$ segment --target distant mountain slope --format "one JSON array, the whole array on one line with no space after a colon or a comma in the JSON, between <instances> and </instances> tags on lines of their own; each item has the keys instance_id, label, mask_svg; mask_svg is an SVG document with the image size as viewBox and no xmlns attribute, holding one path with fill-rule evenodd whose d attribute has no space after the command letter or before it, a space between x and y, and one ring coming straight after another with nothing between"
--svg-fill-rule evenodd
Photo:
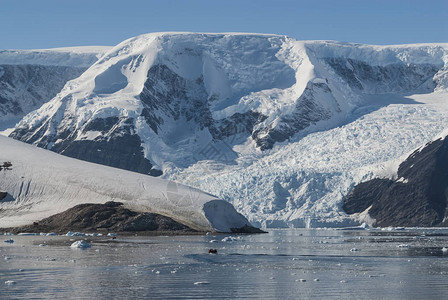
<instances>
[{"instance_id":1,"label":"distant mountain slope","mask_svg":"<svg viewBox=\"0 0 448 300\"><path fill-rule=\"evenodd\" d=\"M374 221L374 226L422 226L426 227L440 225L448 226L448 207L447 202L448 180L448 138L444 137L433 141L418 149L399 165L397 180L384 179L374 179L356 185L344 200L344 210L349 214L366 212Z\"/></svg>"},{"instance_id":2,"label":"distant mountain slope","mask_svg":"<svg viewBox=\"0 0 448 300\"><path fill-rule=\"evenodd\" d=\"M12 133L11 137L69 156L93 162L176 180L201 188L233 203L253 221L268 226L339 226L353 222L341 209L342 198L353 185L383 172L385 162L399 158L448 127L447 106L444 101L448 90L448 48L446 44L379 46L323 41L298 41L284 36L248 34L153 33L136 37L123 42L112 49L78 78L68 83L58 95L39 109L25 116Z\"/></svg>"},{"instance_id":3,"label":"distant mountain slope","mask_svg":"<svg viewBox=\"0 0 448 300\"><path fill-rule=\"evenodd\" d=\"M1 197L0 202L0 228L30 224L82 203L104 203L110 201L123 202L125 207L135 211L158 213L172 218L195 229L205 231L216 230L230 233L231 228L239 228L249 224L246 218L236 212L231 204L196 189L169 181L131 172L85 162L66 157L5 137L0 136L0 162L10 162L11 166L0 171L0 190L7 193L6 197Z\"/></svg>"},{"instance_id":4,"label":"distant mountain slope","mask_svg":"<svg viewBox=\"0 0 448 300\"><path fill-rule=\"evenodd\" d=\"M42 50L0 50L0 131L4 130L15 125L24 115L36 109L53 98L62 89L66 82L79 76L99 58L110 47L80 47L78 48L66 48Z\"/></svg>"}]
</instances>

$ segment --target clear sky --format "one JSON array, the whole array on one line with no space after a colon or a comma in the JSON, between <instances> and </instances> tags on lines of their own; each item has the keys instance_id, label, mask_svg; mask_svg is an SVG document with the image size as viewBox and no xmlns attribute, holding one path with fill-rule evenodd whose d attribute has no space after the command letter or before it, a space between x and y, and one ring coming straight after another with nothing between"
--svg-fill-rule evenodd
<instances>
[{"instance_id":1,"label":"clear sky","mask_svg":"<svg viewBox=\"0 0 448 300\"><path fill-rule=\"evenodd\" d=\"M93 45L114 45L128 38L144 33L164 31L229 32L251 32L281 34L302 40L319 39L375 44L394 44L432 42L448 42L448 0L368 0L308 0L277 0L273 1L259 0L162 0L158 1L142 0L0 0L0 49L22 49Z\"/></svg>"}]
</instances>

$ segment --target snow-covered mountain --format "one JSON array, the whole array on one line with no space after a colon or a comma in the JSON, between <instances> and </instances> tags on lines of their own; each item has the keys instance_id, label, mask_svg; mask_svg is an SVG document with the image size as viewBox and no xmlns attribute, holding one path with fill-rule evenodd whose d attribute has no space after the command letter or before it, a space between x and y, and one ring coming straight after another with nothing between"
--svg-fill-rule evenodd
<instances>
[{"instance_id":1,"label":"snow-covered mountain","mask_svg":"<svg viewBox=\"0 0 448 300\"><path fill-rule=\"evenodd\" d=\"M195 229L205 231L215 230L225 232L230 232L232 228L240 228L249 224L246 218L237 212L231 204L227 202L193 188L170 181L136 173L90 163L70 158L5 137L0 135L0 161L11 163L5 168L0 168L0 203L0 228L31 224L45 218L64 211L76 205L83 203L105 203L109 201L123 202L126 208L140 212L149 212L161 214L172 218Z\"/></svg>"},{"instance_id":2,"label":"snow-covered mountain","mask_svg":"<svg viewBox=\"0 0 448 300\"><path fill-rule=\"evenodd\" d=\"M448 44L376 46L323 41L299 41L283 36L251 34L156 33L139 36L125 41L113 48L79 77L67 83L59 94L39 109L25 116L12 133L12 137L69 156L147 174L160 175L201 188L231 202L253 222L270 226L334 226L353 222L341 209L342 199L354 184L374 176L394 173L385 162L398 159L448 127L446 97L448 90Z\"/></svg>"},{"instance_id":3,"label":"snow-covered mountain","mask_svg":"<svg viewBox=\"0 0 448 300\"><path fill-rule=\"evenodd\" d=\"M4 50L0 51L0 132L14 126L20 119L28 113L36 109L53 98L60 91L67 81L71 80L78 77L100 57L105 52L111 47L80 47L76 48L64 48L41 50Z\"/></svg>"}]
</instances>

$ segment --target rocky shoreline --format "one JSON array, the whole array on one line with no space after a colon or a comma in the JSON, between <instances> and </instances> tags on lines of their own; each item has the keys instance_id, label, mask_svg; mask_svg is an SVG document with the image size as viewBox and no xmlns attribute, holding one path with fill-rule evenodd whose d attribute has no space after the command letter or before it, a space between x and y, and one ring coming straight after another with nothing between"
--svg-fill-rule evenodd
<instances>
[{"instance_id":1,"label":"rocky shoreline","mask_svg":"<svg viewBox=\"0 0 448 300\"><path fill-rule=\"evenodd\" d=\"M0 232L10 232L14 234L23 233L30 233L51 232L57 234L65 234L70 231L73 232L89 232L106 234L110 232L117 232L121 235L184 235L200 235L207 232L199 231L163 215L147 212L141 213L124 208L123 203L111 201L103 204L83 204L77 205L61 213L49 217L29 225L9 228L0 228ZM246 225L240 228L231 228L231 233L264 233L264 231L251 226Z\"/></svg>"}]
</instances>

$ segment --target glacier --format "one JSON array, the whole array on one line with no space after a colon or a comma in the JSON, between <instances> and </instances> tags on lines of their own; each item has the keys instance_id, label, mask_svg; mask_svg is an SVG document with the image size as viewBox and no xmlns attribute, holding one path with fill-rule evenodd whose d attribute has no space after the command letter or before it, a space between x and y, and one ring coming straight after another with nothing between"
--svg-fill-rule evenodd
<instances>
[{"instance_id":1,"label":"glacier","mask_svg":"<svg viewBox=\"0 0 448 300\"><path fill-rule=\"evenodd\" d=\"M254 224L266 227L313 227L354 225L358 222L342 211L342 200L357 183L377 177L394 178L399 162L415 149L433 138L448 127L447 103L448 81L448 44L426 44L379 46L327 41L300 41L284 36L256 34L152 33L131 38L110 49L78 77L67 82L55 97L24 117L11 133L11 137L72 157L168 179L194 186L231 203Z\"/></svg>"}]
</instances>

